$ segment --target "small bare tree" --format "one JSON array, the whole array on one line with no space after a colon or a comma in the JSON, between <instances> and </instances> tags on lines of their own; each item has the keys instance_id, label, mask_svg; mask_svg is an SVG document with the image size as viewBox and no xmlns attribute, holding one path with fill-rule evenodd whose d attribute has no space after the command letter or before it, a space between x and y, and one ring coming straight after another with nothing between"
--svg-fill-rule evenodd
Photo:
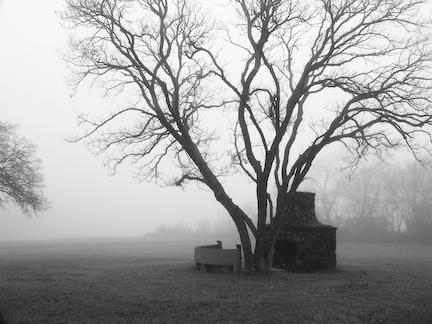
<instances>
[{"instance_id":1,"label":"small bare tree","mask_svg":"<svg viewBox=\"0 0 432 324\"><path fill-rule=\"evenodd\" d=\"M431 170L413 162L409 162L404 165L390 165L376 162L359 168L349 180L342 181L335 176L332 181L340 183L340 195L336 198L338 213L345 216L338 225L348 225L353 234L364 239L369 235L375 235L375 239L386 239L385 235L399 234L392 237L407 235L414 239L419 228L422 233L430 233L432 217L432 208L431 197L432 193Z\"/></svg>"},{"instance_id":2,"label":"small bare tree","mask_svg":"<svg viewBox=\"0 0 432 324\"><path fill-rule=\"evenodd\" d=\"M402 219L406 227L407 232L415 236L417 231L424 229L431 230L431 224L427 229L427 223L432 224L432 170L424 168L414 163L411 163L406 165L399 173L399 190L402 202L404 207Z\"/></svg>"},{"instance_id":3,"label":"small bare tree","mask_svg":"<svg viewBox=\"0 0 432 324\"><path fill-rule=\"evenodd\" d=\"M315 164L319 168L313 168L309 175L310 181L305 181L302 189L306 189L317 193L316 200L316 206L318 218L324 220L326 224L336 224L340 214L340 205L343 199L343 192L346 179L342 169L340 171L334 163L334 156L330 159L318 159Z\"/></svg>"},{"instance_id":4,"label":"small bare tree","mask_svg":"<svg viewBox=\"0 0 432 324\"><path fill-rule=\"evenodd\" d=\"M27 214L40 211L46 208L47 204L42 191L43 183L43 178L40 172L40 160L35 157L35 146L27 140L17 135L15 131L16 126L0 122L0 207L4 207L5 204L11 201L17 204Z\"/></svg>"},{"instance_id":5,"label":"small bare tree","mask_svg":"<svg viewBox=\"0 0 432 324\"><path fill-rule=\"evenodd\" d=\"M90 127L81 139L88 139L102 152L111 151L110 161L113 168L127 160L137 163L139 176L159 179L165 160L174 161L181 173L173 183L181 185L189 181L196 181L210 188L219 202L224 206L237 227L244 252L246 269L265 273L272 265L275 242L282 223L283 209L288 193L295 192L306 176L319 152L334 143L341 143L352 153L355 160L370 152L380 153L388 149L407 147L415 156L429 144L432 123L431 92L431 53L428 27L419 17L422 0L230 0L228 6L237 13L238 21L222 30L207 22L211 20L187 0L68 0L64 18L74 30L81 29L81 34L71 41L72 54L70 60L75 66L76 84L85 79L98 80L108 91L133 91L137 100L135 104L110 114L100 121L81 116L81 121ZM234 170L240 170L256 184L256 215L248 215L230 198L220 177ZM232 118L232 145L227 149L226 134L207 120L222 110L226 119ZM224 60L229 46L237 48L236 55ZM272 195L269 189L275 186L278 192ZM252 250L251 238L255 239L255 251Z\"/></svg>"}]
</instances>

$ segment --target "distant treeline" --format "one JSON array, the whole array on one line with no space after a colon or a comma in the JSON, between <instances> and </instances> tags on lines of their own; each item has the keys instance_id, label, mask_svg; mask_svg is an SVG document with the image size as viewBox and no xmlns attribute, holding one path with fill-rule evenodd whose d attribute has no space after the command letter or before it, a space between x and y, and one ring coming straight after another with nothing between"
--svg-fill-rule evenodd
<instances>
[{"instance_id":1,"label":"distant treeline","mask_svg":"<svg viewBox=\"0 0 432 324\"><path fill-rule=\"evenodd\" d=\"M316 200L316 211L321 222L338 226L338 239L354 241L402 241L432 243L432 170L421 166L417 163L410 163L400 166L389 166L378 162L359 169L349 178L330 168L322 168L317 172L310 188L317 193Z\"/></svg>"},{"instance_id":2,"label":"distant treeline","mask_svg":"<svg viewBox=\"0 0 432 324\"><path fill-rule=\"evenodd\" d=\"M389 166L377 162L357 169L350 177L332 167L320 167L313 173L313 180L301 189L316 192L316 212L319 220L325 224L330 224L338 227L337 236L340 241L375 242L393 242L400 241L422 243L432 243L432 170L423 167L416 163L409 163L399 166ZM222 215L216 224L207 219L203 219L193 226L185 224L160 225L155 231L147 235L148 238L171 240L236 240L238 235L234 226L228 215ZM248 211L253 212L251 205Z\"/></svg>"},{"instance_id":3,"label":"distant treeline","mask_svg":"<svg viewBox=\"0 0 432 324\"><path fill-rule=\"evenodd\" d=\"M205 219L200 220L197 225L194 227L190 225L180 223L174 224L164 224L159 226L152 232L147 234L146 238L150 239L179 241L180 240L190 240L213 241L220 240L227 241L237 240L238 234L233 223L232 225L228 216L226 220L220 220L213 224L209 220Z\"/></svg>"}]
</instances>

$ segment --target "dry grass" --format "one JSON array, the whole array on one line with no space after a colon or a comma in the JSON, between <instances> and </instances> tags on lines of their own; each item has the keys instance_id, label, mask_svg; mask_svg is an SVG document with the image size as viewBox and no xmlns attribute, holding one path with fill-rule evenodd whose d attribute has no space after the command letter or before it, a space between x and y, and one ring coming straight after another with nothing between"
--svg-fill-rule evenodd
<instances>
[{"instance_id":1,"label":"dry grass","mask_svg":"<svg viewBox=\"0 0 432 324\"><path fill-rule=\"evenodd\" d=\"M46 242L28 244L0 243L0 307L8 323L241 323L432 323L432 247L422 246L406 246L340 244L338 249L339 265L335 272L299 274L283 272L275 272L268 276L247 276L239 274L217 273L203 273L196 271L192 262L192 246L197 243L156 243L137 240Z\"/></svg>"}]
</instances>

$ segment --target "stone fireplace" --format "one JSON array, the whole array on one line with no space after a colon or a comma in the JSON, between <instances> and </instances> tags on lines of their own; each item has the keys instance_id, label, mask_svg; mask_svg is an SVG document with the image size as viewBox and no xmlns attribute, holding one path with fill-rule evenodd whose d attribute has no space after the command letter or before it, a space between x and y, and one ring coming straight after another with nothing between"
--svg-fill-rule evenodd
<instances>
[{"instance_id":1,"label":"stone fireplace","mask_svg":"<svg viewBox=\"0 0 432 324\"><path fill-rule=\"evenodd\" d=\"M287 195L284 212L286 217L276 242L273 265L276 268L299 270L330 269L336 267L336 227L322 224L317 220L315 212L315 194L308 192L296 192L295 194Z\"/></svg>"}]
</instances>

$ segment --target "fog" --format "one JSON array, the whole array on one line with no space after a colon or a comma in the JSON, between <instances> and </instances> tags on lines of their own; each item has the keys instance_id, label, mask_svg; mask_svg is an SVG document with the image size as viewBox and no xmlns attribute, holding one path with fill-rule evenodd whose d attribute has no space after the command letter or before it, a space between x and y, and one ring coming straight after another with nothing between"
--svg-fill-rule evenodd
<instances>
[{"instance_id":1,"label":"fog","mask_svg":"<svg viewBox=\"0 0 432 324\"><path fill-rule=\"evenodd\" d=\"M45 193L52 207L36 217L28 218L17 208L11 205L0 211L0 240L44 239L82 237L142 236L148 233L161 231L164 225L180 226L194 230L205 222L209 227L217 229L222 219L227 219L226 213L219 205L210 191L189 184L186 190L170 187L161 187L154 184L140 183L132 177L132 170L127 165L112 177L99 158L93 157L83 143L71 144L64 139L78 135L82 131L76 123L76 112L90 110L116 108L118 102L113 97L103 98L100 91L83 87L71 98L72 90L66 80L70 73L62 57L67 50L66 42L69 31L62 27L59 15L64 2L56 0L33 1L29 0L0 0L0 43L2 47L0 54L0 120L19 125L18 132L38 146L38 155L41 159L46 186ZM227 185L234 200L243 206L253 205L254 191L248 182L235 177Z\"/></svg>"},{"instance_id":2,"label":"fog","mask_svg":"<svg viewBox=\"0 0 432 324\"><path fill-rule=\"evenodd\" d=\"M42 172L45 178L45 193L51 205L50 209L30 219L12 204L0 211L0 240L42 239L82 237L141 236L163 224L177 223L194 226L204 217L215 223L221 217L225 217L225 213L216 202L212 193L200 189L192 185L185 190L170 187L166 188L147 183L139 183L133 178L131 169L126 167L112 177L99 158L94 158L84 144L69 144L65 139L81 134L82 130L77 126L76 112L117 106L114 98L100 98L100 92L84 87L72 98L72 89L66 81L70 73L63 59L69 31L62 27L59 15L63 2L56 0L37 1L27 0L2 0L0 8L0 72L0 120L19 125L18 133L24 136L38 146L38 156L42 161ZM248 202L248 195L235 179L231 187L234 195L239 201Z\"/></svg>"}]
</instances>

